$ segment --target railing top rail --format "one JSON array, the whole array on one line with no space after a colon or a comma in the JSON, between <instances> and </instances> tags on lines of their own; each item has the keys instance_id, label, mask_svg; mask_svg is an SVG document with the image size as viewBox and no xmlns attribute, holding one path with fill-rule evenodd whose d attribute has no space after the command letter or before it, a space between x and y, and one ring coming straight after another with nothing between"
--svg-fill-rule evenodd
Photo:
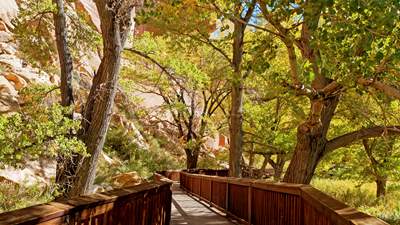
<instances>
[{"instance_id":1,"label":"railing top rail","mask_svg":"<svg viewBox=\"0 0 400 225\"><path fill-rule=\"evenodd\" d=\"M0 225L17 224L34 224L47 221L86 209L114 202L123 198L127 198L161 188L165 186L170 186L171 182L161 181L154 181L156 182L147 183L135 186L112 190L110 191L84 196L75 197L69 200L56 202L52 202L33 206L21 209L0 214Z\"/></svg>"},{"instance_id":2,"label":"railing top rail","mask_svg":"<svg viewBox=\"0 0 400 225\"><path fill-rule=\"evenodd\" d=\"M259 180L255 179L243 178L225 177L221 177L212 175L194 174L193 174L186 172L180 172L185 174L190 177L195 177L207 180L211 180L219 182L225 182L238 185L245 186L250 186L266 190L285 193L289 194L293 194L300 195L300 187L309 186L309 185L300 184L282 183L278 183L270 181Z\"/></svg>"}]
</instances>

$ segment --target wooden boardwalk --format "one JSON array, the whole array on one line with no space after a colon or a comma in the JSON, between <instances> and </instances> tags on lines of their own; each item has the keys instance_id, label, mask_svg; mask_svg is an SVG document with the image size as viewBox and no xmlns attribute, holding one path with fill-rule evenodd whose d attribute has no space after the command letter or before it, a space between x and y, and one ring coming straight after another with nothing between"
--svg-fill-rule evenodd
<instances>
[{"instance_id":1,"label":"wooden boardwalk","mask_svg":"<svg viewBox=\"0 0 400 225\"><path fill-rule=\"evenodd\" d=\"M187 194L179 188L179 184L174 183L172 188L173 192L172 200L171 217L171 225L233 225L233 223L223 216L218 214L195 199Z\"/></svg>"}]
</instances>

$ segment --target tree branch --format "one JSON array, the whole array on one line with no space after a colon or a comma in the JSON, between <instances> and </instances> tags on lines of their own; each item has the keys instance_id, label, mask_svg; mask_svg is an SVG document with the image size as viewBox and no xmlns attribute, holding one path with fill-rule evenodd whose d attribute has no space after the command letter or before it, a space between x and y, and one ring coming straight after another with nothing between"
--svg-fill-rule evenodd
<instances>
[{"instance_id":1,"label":"tree branch","mask_svg":"<svg viewBox=\"0 0 400 225\"><path fill-rule=\"evenodd\" d=\"M400 90L388 84L386 84L382 82L375 79L371 79L359 78L358 80L357 78L357 83L362 85L366 87L372 87L377 90L382 92L388 96L398 99L400 99Z\"/></svg>"},{"instance_id":2,"label":"tree branch","mask_svg":"<svg viewBox=\"0 0 400 225\"><path fill-rule=\"evenodd\" d=\"M353 132L351 132L335 138L327 142L324 153L324 155L330 152L339 148L347 146L359 140L371 138L376 137L386 136L393 135L400 135L400 126L375 126L377 127L365 128L361 129Z\"/></svg>"},{"instance_id":3,"label":"tree branch","mask_svg":"<svg viewBox=\"0 0 400 225\"><path fill-rule=\"evenodd\" d=\"M127 49L124 50L126 50L137 55L149 60L162 70L166 75L178 85L181 89L186 90L185 87L182 86L176 77L174 77L173 73L170 72L166 66L164 66L156 60L151 57L145 53L131 48Z\"/></svg>"}]
</instances>

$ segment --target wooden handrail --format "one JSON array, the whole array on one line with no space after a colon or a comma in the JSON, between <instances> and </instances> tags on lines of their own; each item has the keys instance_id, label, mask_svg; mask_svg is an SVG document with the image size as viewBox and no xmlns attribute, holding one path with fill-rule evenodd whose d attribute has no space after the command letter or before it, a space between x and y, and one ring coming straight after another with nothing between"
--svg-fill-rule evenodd
<instances>
[{"instance_id":1,"label":"wooden handrail","mask_svg":"<svg viewBox=\"0 0 400 225\"><path fill-rule=\"evenodd\" d=\"M276 183L251 179L244 179L212 176L197 174L193 174L186 172L180 172L181 187L190 193L194 195L225 212L231 216L246 224L291 225L389 225L381 220L358 211L327 195L309 185L282 183ZM193 188L200 183L211 187L205 190Z\"/></svg>"},{"instance_id":2,"label":"wooden handrail","mask_svg":"<svg viewBox=\"0 0 400 225\"><path fill-rule=\"evenodd\" d=\"M58 202L52 202L0 214L0 225L14 225L37 224L47 225L92 224L116 225L119 224L129 225L133 224L152 225L169 225L171 213L171 203L172 197L171 188L171 182L153 182L91 195L78 197L66 201Z\"/></svg>"}]
</instances>

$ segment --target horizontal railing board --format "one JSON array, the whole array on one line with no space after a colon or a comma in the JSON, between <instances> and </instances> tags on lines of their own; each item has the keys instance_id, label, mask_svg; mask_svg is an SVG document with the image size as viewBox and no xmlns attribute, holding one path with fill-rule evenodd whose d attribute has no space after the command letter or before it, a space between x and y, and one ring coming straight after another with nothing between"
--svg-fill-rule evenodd
<instances>
[{"instance_id":1,"label":"horizontal railing board","mask_svg":"<svg viewBox=\"0 0 400 225\"><path fill-rule=\"evenodd\" d=\"M78 212L104 205L115 203L124 199L135 198L135 196L147 193L153 191L157 191L162 188L170 187L171 184L167 182L153 182L125 188L104 192L103 193L86 196L77 197L66 201L54 202L38 205L0 214L0 225L21 224L36 224L41 223L55 219L59 217L70 216ZM101 214L100 210L97 214Z\"/></svg>"}]
</instances>

